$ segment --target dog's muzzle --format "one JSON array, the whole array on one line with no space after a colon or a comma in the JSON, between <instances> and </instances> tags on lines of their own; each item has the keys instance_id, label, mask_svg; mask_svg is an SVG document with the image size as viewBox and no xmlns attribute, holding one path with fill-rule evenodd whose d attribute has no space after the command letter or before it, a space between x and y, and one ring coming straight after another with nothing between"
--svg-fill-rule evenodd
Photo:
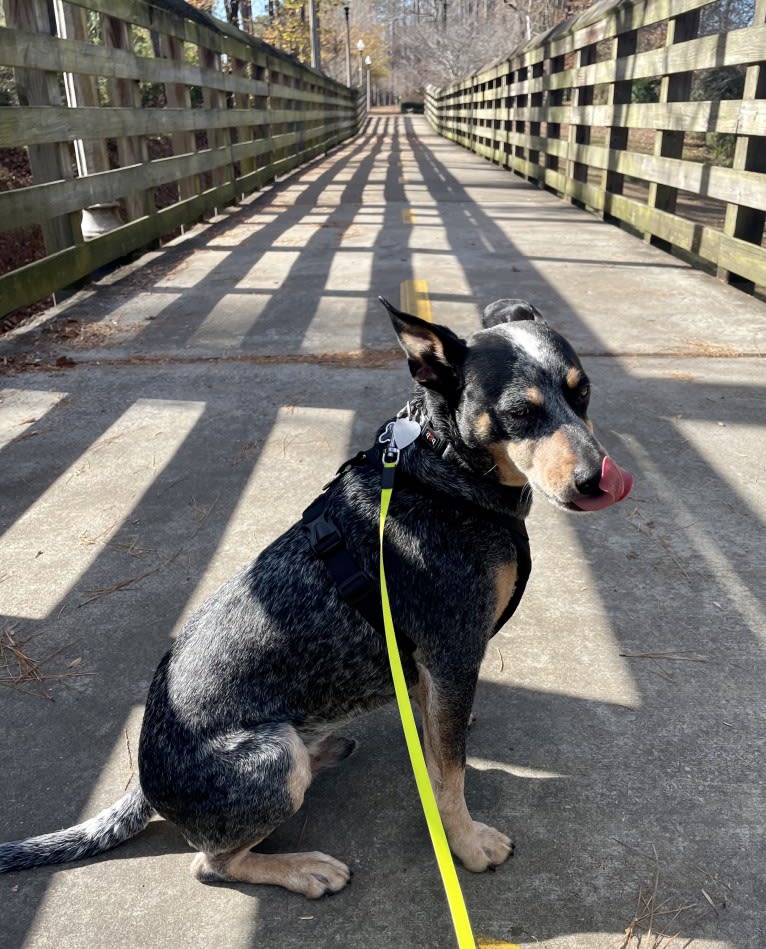
<instances>
[{"instance_id":1,"label":"dog's muzzle","mask_svg":"<svg viewBox=\"0 0 766 949\"><path fill-rule=\"evenodd\" d=\"M601 493L597 495L583 495L571 501L573 505L583 511L593 511L600 510L624 499L631 491L633 484L633 477L627 470L623 469L612 460L609 456L605 456L602 463L601 477L598 486Z\"/></svg>"}]
</instances>

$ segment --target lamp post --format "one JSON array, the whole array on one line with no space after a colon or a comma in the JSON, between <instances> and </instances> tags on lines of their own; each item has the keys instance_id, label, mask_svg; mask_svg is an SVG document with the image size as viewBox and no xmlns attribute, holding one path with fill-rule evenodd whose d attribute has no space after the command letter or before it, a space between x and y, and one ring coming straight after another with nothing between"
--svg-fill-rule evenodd
<instances>
[{"instance_id":1,"label":"lamp post","mask_svg":"<svg viewBox=\"0 0 766 949\"><path fill-rule=\"evenodd\" d=\"M367 68L366 79L366 88L367 112L369 113L371 106L371 70L372 60L369 55L364 58L364 63Z\"/></svg>"},{"instance_id":2,"label":"lamp post","mask_svg":"<svg viewBox=\"0 0 766 949\"><path fill-rule=\"evenodd\" d=\"M343 6L345 18L346 38L345 52L346 58L346 85L351 88L352 79L351 74L351 51L350 28L349 20L350 4L350 0L343 0Z\"/></svg>"},{"instance_id":3,"label":"lamp post","mask_svg":"<svg viewBox=\"0 0 766 949\"><path fill-rule=\"evenodd\" d=\"M319 24L317 14L316 0L308 0L308 11L310 42L310 48L311 66L317 70L321 70L320 49Z\"/></svg>"},{"instance_id":4,"label":"lamp post","mask_svg":"<svg viewBox=\"0 0 766 949\"><path fill-rule=\"evenodd\" d=\"M365 47L364 41L361 38L356 45L359 56L359 84L361 90L364 84L364 60L363 55Z\"/></svg>"}]
</instances>

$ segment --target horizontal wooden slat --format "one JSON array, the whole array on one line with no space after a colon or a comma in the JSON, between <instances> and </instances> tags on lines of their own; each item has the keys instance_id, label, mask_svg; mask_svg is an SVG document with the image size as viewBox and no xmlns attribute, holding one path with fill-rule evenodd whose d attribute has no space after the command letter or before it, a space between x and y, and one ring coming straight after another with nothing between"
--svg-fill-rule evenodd
<instances>
[{"instance_id":1,"label":"horizontal wooden slat","mask_svg":"<svg viewBox=\"0 0 766 949\"><path fill-rule=\"evenodd\" d=\"M245 60L253 59L253 48L257 48L265 64L268 56L278 63L286 74L301 77L302 68L286 55L252 38L247 38L228 24L198 13L198 20L194 21L173 15L170 11L141 0L69 0L72 4L107 15L150 30L162 33L203 48Z\"/></svg>"},{"instance_id":2,"label":"horizontal wooden slat","mask_svg":"<svg viewBox=\"0 0 766 949\"><path fill-rule=\"evenodd\" d=\"M227 92L266 96L270 90L268 84L259 80L253 80L233 74L195 66L169 59L141 57L124 50L114 49L74 40L62 39L42 34L32 34L0 27L0 62L11 67L33 68L55 72L67 72L113 79L124 79L157 83L170 82L202 86Z\"/></svg>"},{"instance_id":3,"label":"horizontal wooden slat","mask_svg":"<svg viewBox=\"0 0 766 949\"><path fill-rule=\"evenodd\" d=\"M614 151L602 146L574 145L565 140L552 139L504 130L474 130L473 134L480 140L530 149L586 165L592 169L608 170L644 181L668 185L700 196L757 208L766 208L766 174L751 172L634 152Z\"/></svg>"},{"instance_id":4,"label":"horizontal wooden slat","mask_svg":"<svg viewBox=\"0 0 766 949\"><path fill-rule=\"evenodd\" d=\"M111 79L122 79L159 83L171 82L239 94L276 97L326 106L348 100L336 90L314 92L278 83L246 78L235 73L208 69L164 58L141 57L126 51L40 34L32 34L0 27L0 63L12 67L35 68L56 72L69 72Z\"/></svg>"},{"instance_id":5,"label":"horizontal wooden slat","mask_svg":"<svg viewBox=\"0 0 766 949\"><path fill-rule=\"evenodd\" d=\"M741 103L736 100L658 103L635 103L617 106L610 105L531 107L513 109L508 117L514 121L563 123L593 127L611 127L661 129L691 132L706 132L710 131L754 135L766 135L766 109L754 103ZM464 108L449 112L451 118L475 121L495 119L493 110L482 108L468 109Z\"/></svg>"},{"instance_id":6,"label":"horizontal wooden slat","mask_svg":"<svg viewBox=\"0 0 766 949\"><path fill-rule=\"evenodd\" d=\"M567 32L559 38L554 39L544 47L546 56L555 57L603 40L613 38L623 33L662 22L671 17L709 5L712 0L619 0L611 5L612 9L602 16L603 4L596 4L575 19Z\"/></svg>"},{"instance_id":7,"label":"horizontal wooden slat","mask_svg":"<svg viewBox=\"0 0 766 949\"><path fill-rule=\"evenodd\" d=\"M91 138L96 128L100 138L115 138L127 136L170 135L179 132L203 132L215 129L256 126L268 126L321 120L326 110L244 109L214 110L192 109L142 109L112 108L20 107L0 109L0 147L72 141ZM351 111L338 107L338 114Z\"/></svg>"},{"instance_id":8,"label":"horizontal wooden slat","mask_svg":"<svg viewBox=\"0 0 766 949\"><path fill-rule=\"evenodd\" d=\"M238 162L276 152L283 148L290 148L302 142L308 144L325 139L339 132L349 132L352 122L348 121L321 125L314 128L234 145L166 158L74 179L68 179L0 193L0 219L19 227L83 209L95 204L111 202L132 192L161 186L181 179L226 167Z\"/></svg>"},{"instance_id":9,"label":"horizontal wooden slat","mask_svg":"<svg viewBox=\"0 0 766 949\"><path fill-rule=\"evenodd\" d=\"M724 37L715 34L621 58L617 60L612 59L520 81L511 82L500 89L482 89L485 72L479 73L465 89L465 95L470 96L473 89L472 101L491 103L495 101L503 102L508 97L606 84L626 80L632 81L695 70L746 65L761 61L766 50L766 26L755 26L726 33ZM494 67L487 75L494 75Z\"/></svg>"}]
</instances>

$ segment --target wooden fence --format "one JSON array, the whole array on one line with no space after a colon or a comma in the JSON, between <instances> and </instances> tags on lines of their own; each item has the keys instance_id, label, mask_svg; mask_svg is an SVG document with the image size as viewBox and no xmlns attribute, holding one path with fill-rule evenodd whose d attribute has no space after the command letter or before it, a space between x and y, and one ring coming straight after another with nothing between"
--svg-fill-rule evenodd
<instances>
[{"instance_id":1,"label":"wooden fence","mask_svg":"<svg viewBox=\"0 0 766 949\"><path fill-rule=\"evenodd\" d=\"M766 287L766 251L763 246L766 190L766 0L755 0L753 21L734 25L722 19L728 8L744 6L700 0L613 0L599 4L513 52L508 58L446 88L427 90L426 115L438 133L611 221L634 230L648 240L716 271L721 277L750 291Z\"/></svg>"},{"instance_id":2,"label":"wooden fence","mask_svg":"<svg viewBox=\"0 0 766 949\"><path fill-rule=\"evenodd\" d=\"M43 298L104 266L226 206L357 133L364 119L365 97L302 65L289 56L177 0L4 0L5 25L0 27L0 190L0 237L23 253L36 244L35 260L0 274L0 317ZM26 165L22 188L12 186L2 158Z\"/></svg>"}]
</instances>

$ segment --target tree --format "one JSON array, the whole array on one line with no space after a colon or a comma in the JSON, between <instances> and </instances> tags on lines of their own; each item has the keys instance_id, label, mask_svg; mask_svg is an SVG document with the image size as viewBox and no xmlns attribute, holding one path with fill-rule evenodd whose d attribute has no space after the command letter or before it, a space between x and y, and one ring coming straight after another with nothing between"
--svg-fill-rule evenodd
<instances>
[{"instance_id":1,"label":"tree","mask_svg":"<svg viewBox=\"0 0 766 949\"><path fill-rule=\"evenodd\" d=\"M310 42L305 0L275 0L269 6L269 15L258 19L255 25L256 34L270 44L290 53L304 63L310 62Z\"/></svg>"}]
</instances>

